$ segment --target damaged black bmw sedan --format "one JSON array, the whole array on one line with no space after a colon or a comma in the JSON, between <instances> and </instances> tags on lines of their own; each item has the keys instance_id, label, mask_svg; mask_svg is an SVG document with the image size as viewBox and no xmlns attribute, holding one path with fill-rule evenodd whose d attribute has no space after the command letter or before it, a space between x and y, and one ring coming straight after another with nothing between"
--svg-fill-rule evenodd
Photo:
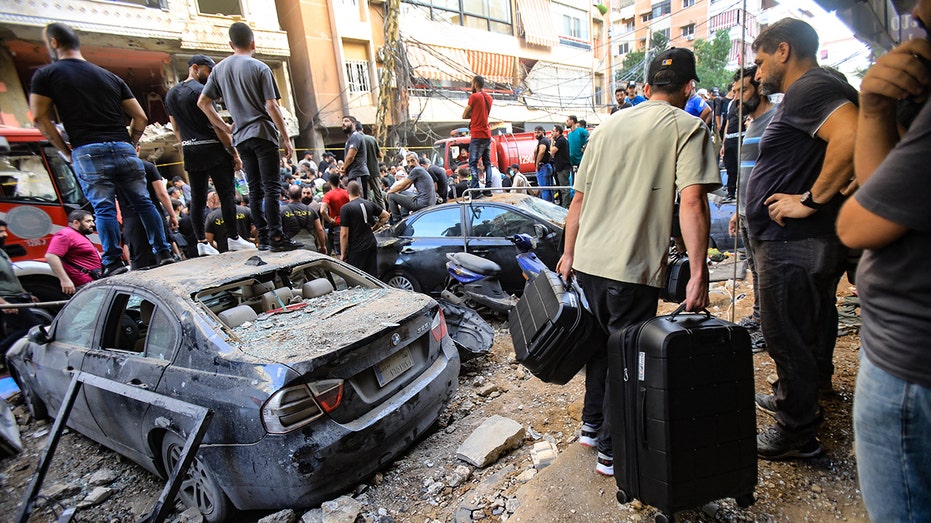
<instances>
[{"instance_id":1,"label":"damaged black bmw sedan","mask_svg":"<svg viewBox=\"0 0 931 523\"><path fill-rule=\"evenodd\" d=\"M460 359L438 304L427 296L394 289L334 259L307 251L280 253L245 251L200 258L147 271L136 271L92 283L72 297L47 330L36 328L8 352L8 364L32 412L39 416L57 413L76 370L210 409L215 413L181 488L181 499L214 523L229 519L234 510L312 507L357 484L417 441L433 424L456 390ZM164 477L176 464L189 432L187 419L165 408L88 386L81 388L67 422L70 427Z\"/></svg>"}]
</instances>

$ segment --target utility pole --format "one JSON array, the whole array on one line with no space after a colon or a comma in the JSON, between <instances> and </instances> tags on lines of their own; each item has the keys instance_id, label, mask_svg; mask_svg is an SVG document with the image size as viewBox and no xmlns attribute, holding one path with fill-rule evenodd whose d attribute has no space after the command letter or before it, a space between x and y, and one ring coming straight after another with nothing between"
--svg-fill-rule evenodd
<instances>
[{"instance_id":1,"label":"utility pole","mask_svg":"<svg viewBox=\"0 0 931 523\"><path fill-rule=\"evenodd\" d=\"M379 82L379 96L374 128L374 135L379 144L386 145L388 135L388 127L387 120L391 111L392 85L396 85L396 58L398 51L400 0L388 0L386 4L386 12L384 28L385 34L385 43L383 48L382 67Z\"/></svg>"},{"instance_id":2,"label":"utility pole","mask_svg":"<svg viewBox=\"0 0 931 523\"><path fill-rule=\"evenodd\" d=\"M644 58L644 67L643 82L644 84L648 82L649 68L651 61L652 29L652 22L647 27L647 31L646 44Z\"/></svg>"}]
</instances>

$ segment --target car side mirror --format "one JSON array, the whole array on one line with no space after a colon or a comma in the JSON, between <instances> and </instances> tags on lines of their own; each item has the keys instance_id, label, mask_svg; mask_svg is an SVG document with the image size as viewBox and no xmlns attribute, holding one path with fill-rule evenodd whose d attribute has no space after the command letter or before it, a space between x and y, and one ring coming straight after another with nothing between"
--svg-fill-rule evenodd
<instances>
[{"instance_id":1,"label":"car side mirror","mask_svg":"<svg viewBox=\"0 0 931 523\"><path fill-rule=\"evenodd\" d=\"M50 339L49 333L44 325L36 325L30 329L27 335L27 340L33 343L43 345L49 343Z\"/></svg>"},{"instance_id":2,"label":"car side mirror","mask_svg":"<svg viewBox=\"0 0 931 523\"><path fill-rule=\"evenodd\" d=\"M538 224L534 224L534 233L537 238L541 239L546 237L549 233L547 227L541 224L537 223Z\"/></svg>"}]
</instances>

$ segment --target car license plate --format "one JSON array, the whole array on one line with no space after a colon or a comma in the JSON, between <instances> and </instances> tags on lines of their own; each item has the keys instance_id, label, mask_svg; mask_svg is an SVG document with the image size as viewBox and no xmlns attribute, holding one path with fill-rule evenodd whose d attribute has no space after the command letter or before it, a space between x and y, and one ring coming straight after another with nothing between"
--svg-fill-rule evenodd
<instances>
[{"instance_id":1,"label":"car license plate","mask_svg":"<svg viewBox=\"0 0 931 523\"><path fill-rule=\"evenodd\" d=\"M375 371L376 377L380 386L384 386L402 374L413 366L413 362L409 348L403 348L403 349L375 365Z\"/></svg>"}]
</instances>

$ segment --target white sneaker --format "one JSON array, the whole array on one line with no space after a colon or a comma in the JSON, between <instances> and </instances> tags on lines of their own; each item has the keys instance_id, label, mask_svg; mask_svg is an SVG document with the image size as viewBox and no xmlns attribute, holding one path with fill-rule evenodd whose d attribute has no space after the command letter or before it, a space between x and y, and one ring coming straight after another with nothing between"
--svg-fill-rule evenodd
<instances>
[{"instance_id":1,"label":"white sneaker","mask_svg":"<svg viewBox=\"0 0 931 523\"><path fill-rule=\"evenodd\" d=\"M252 249L256 249L256 245L251 242L240 237L230 238L227 240L229 251L239 251Z\"/></svg>"},{"instance_id":2,"label":"white sneaker","mask_svg":"<svg viewBox=\"0 0 931 523\"><path fill-rule=\"evenodd\" d=\"M584 446L591 448L597 448L597 441L599 429L587 424L583 424L579 438L579 443Z\"/></svg>"},{"instance_id":3,"label":"white sneaker","mask_svg":"<svg viewBox=\"0 0 931 523\"><path fill-rule=\"evenodd\" d=\"M198 256L209 256L216 255L220 254L219 251L208 243L200 243L200 241L197 245Z\"/></svg>"}]
</instances>

